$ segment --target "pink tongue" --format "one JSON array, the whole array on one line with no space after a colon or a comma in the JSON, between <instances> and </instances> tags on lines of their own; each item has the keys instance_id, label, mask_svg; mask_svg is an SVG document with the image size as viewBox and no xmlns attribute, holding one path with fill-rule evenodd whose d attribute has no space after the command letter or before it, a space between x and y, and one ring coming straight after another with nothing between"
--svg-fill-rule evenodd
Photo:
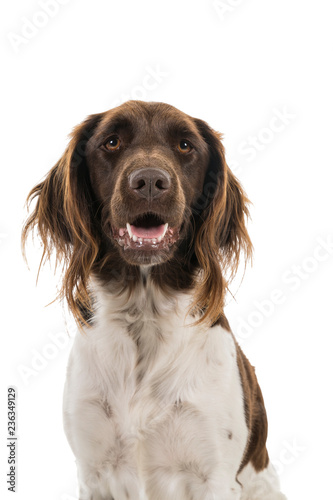
<instances>
[{"instance_id":1,"label":"pink tongue","mask_svg":"<svg viewBox=\"0 0 333 500\"><path fill-rule=\"evenodd\" d=\"M131 227L132 234L138 237L143 238L148 238L150 239L157 238L163 235L165 227L165 224L161 224L163 225L149 227L145 228L146 227L140 227L133 225L129 226Z\"/></svg>"}]
</instances>

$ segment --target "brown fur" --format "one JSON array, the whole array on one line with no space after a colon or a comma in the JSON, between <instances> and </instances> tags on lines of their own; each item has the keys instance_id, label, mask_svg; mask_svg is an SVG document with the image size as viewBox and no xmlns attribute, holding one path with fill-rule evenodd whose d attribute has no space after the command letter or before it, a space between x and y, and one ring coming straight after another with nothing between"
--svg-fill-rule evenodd
<instances>
[{"instance_id":1,"label":"brown fur","mask_svg":"<svg viewBox=\"0 0 333 500\"><path fill-rule=\"evenodd\" d=\"M68 148L43 181L33 188L28 197L29 204L36 197L37 203L23 230L22 237L23 249L30 230L37 228L44 247L43 262L55 251L57 262L62 264L64 273L60 297L66 299L77 322L86 321L92 306L89 290L89 276L94 275L104 282L112 280L118 282L120 289L131 288L140 279L139 266L131 262L126 262L110 233L110 206L119 207L119 199L126 200L127 214L114 210L114 218L123 220L136 210L144 210L144 200L141 208L126 192L126 176L139 164L146 161L145 151L154 154L154 161L162 163L172 176L174 188L163 204L160 200L157 210L169 213L171 219L177 221L180 211L184 211L184 227L180 239L160 264L152 268L152 279L162 287L180 290L194 288L193 312L201 313L200 322L212 324L222 316L227 283L227 271L232 278L237 269L241 252L250 258L252 247L245 226L248 201L239 183L227 166L219 134L213 131L205 122L195 119L165 104L131 101L113 110L91 116L74 129ZM133 151L133 155L114 155L108 162L97 147L118 127ZM170 145L177 138L183 138L184 132L197 144L196 163L176 155ZM185 173L186 161L193 170L189 173ZM138 136L141 144L133 148ZM200 269L201 273L199 281L196 276ZM180 197L183 191L185 200Z\"/></svg>"},{"instance_id":2,"label":"brown fur","mask_svg":"<svg viewBox=\"0 0 333 500\"><path fill-rule=\"evenodd\" d=\"M267 418L262 393L255 374L255 370L237 344L237 360L240 373L244 396L244 401L245 413L249 434L247 446L239 472L244 468L250 460L257 473L267 467L269 459L266 446L268 427Z\"/></svg>"}]
</instances>

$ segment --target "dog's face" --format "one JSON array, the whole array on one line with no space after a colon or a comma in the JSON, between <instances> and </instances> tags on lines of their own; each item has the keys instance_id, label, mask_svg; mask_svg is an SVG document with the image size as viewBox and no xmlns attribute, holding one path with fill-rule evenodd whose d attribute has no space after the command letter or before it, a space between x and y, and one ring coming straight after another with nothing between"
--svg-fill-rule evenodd
<instances>
[{"instance_id":1,"label":"dog's face","mask_svg":"<svg viewBox=\"0 0 333 500\"><path fill-rule=\"evenodd\" d=\"M94 195L102 208L102 223L104 232L115 242L119 252L128 263L143 265L158 264L168 260L173 256L178 244L185 236L189 229L191 214L199 208L198 202L202 194L209 161L208 146L198 129L194 120L178 110L165 104L151 103L136 103L130 102L106 113L96 128L86 147L86 157L91 185Z\"/></svg>"},{"instance_id":2,"label":"dog's face","mask_svg":"<svg viewBox=\"0 0 333 500\"><path fill-rule=\"evenodd\" d=\"M233 273L237 268L241 251L248 257L251 252L251 243L246 230L247 199L238 181L227 166L220 136L203 121L189 116L167 104L130 101L115 109L91 116L75 128L67 150L43 181L30 192L29 200L37 198L36 206L23 230L23 244L30 229L37 227L44 246L43 258L49 258L53 249L65 270L61 295L66 298L75 317L82 320L81 309L91 307L87 284L92 275L105 282L116 281L125 289L135 285L142 277L139 271L141 266L150 267L150 276L157 286L180 290L194 288L195 310L211 324L221 316L227 282L223 273L228 268Z\"/></svg>"}]
</instances>

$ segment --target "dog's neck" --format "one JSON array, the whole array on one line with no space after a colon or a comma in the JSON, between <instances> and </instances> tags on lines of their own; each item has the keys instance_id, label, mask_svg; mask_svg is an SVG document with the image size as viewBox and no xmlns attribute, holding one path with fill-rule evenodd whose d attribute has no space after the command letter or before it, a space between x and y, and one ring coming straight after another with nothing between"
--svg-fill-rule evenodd
<instances>
[{"instance_id":1,"label":"dog's neck","mask_svg":"<svg viewBox=\"0 0 333 500\"><path fill-rule=\"evenodd\" d=\"M200 318L191 311L196 279L200 279L198 272L189 281L189 287L179 287L176 281L172 282L172 275L163 274L170 279L165 282L161 281L162 275L154 266L137 268L133 274L128 276L130 286L124 286L124 280L112 280L108 282L95 276L92 280L92 293L99 308L94 315L95 321L111 322L115 321L120 322L130 330L134 324L148 324L174 321L184 326L192 325ZM218 321L222 327L230 330L229 324L223 313ZM180 276L175 275L173 279L177 280Z\"/></svg>"},{"instance_id":2,"label":"dog's neck","mask_svg":"<svg viewBox=\"0 0 333 500\"><path fill-rule=\"evenodd\" d=\"M114 280L106 284L95 278L92 281L92 291L99 309L98 316L106 316L111 320L119 319L126 322L129 325L135 322L140 318L147 322L161 320L170 318L170 314L183 318L184 322L191 304L192 296L191 290L181 291L176 292L175 290L166 286L160 287L156 281L151 267L142 267L139 272L139 276L136 276L136 280L132 283L132 287L123 287L122 283Z\"/></svg>"}]
</instances>

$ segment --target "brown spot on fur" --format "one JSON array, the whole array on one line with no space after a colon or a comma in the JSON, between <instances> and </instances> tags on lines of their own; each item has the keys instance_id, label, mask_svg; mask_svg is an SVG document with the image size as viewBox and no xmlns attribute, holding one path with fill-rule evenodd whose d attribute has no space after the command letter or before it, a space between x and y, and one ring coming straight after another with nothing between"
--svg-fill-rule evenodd
<instances>
[{"instance_id":1,"label":"brown spot on fur","mask_svg":"<svg viewBox=\"0 0 333 500\"><path fill-rule=\"evenodd\" d=\"M111 418L113 413L110 405L109 405L108 401L104 400L102 404L103 409L107 417L107 418Z\"/></svg>"}]
</instances>

